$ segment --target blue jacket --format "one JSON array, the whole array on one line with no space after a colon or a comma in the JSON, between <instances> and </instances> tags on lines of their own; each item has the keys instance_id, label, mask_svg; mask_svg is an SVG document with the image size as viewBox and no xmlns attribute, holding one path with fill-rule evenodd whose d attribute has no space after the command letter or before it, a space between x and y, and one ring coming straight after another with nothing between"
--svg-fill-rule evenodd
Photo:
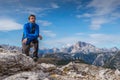
<instances>
[{"instance_id":1,"label":"blue jacket","mask_svg":"<svg viewBox=\"0 0 120 80\"><path fill-rule=\"evenodd\" d=\"M29 23L31 22L24 24L23 31L23 36L22 40L26 38L27 38L27 40L26 45L30 43L31 41L36 40L38 39L39 33L39 26L35 23ZM34 25L34 30L32 30L33 28Z\"/></svg>"}]
</instances>

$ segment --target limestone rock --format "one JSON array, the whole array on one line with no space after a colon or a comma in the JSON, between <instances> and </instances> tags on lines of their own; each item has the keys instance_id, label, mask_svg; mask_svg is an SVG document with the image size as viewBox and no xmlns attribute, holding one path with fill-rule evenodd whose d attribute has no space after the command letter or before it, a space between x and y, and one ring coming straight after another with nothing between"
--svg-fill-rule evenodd
<instances>
[{"instance_id":1,"label":"limestone rock","mask_svg":"<svg viewBox=\"0 0 120 80\"><path fill-rule=\"evenodd\" d=\"M34 68L35 64L35 63L32 58L29 57L21 53L12 53L8 51L9 52L4 53L4 51L2 52L0 52L0 76L9 75L11 75L17 73L21 71L28 71L32 69L33 66Z\"/></svg>"},{"instance_id":2,"label":"limestone rock","mask_svg":"<svg viewBox=\"0 0 120 80\"><path fill-rule=\"evenodd\" d=\"M45 77L49 76L41 71L39 73L35 72L25 72L19 73L15 75L13 75L2 80L49 80L49 79Z\"/></svg>"}]
</instances>

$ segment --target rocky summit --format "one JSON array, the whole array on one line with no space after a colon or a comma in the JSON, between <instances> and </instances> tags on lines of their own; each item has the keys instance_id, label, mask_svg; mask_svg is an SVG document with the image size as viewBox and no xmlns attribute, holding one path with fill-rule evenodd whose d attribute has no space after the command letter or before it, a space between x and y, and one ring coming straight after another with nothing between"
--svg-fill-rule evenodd
<instances>
[{"instance_id":1,"label":"rocky summit","mask_svg":"<svg viewBox=\"0 0 120 80\"><path fill-rule=\"evenodd\" d=\"M23 54L18 51L11 51L1 48L0 49L0 80L120 80L120 71L117 69L111 70L113 69L98 67L93 65L89 65L84 63L79 63L71 62L66 65L56 65L48 63L46 63L34 62L32 58L29 57L24 54Z\"/></svg>"}]
</instances>

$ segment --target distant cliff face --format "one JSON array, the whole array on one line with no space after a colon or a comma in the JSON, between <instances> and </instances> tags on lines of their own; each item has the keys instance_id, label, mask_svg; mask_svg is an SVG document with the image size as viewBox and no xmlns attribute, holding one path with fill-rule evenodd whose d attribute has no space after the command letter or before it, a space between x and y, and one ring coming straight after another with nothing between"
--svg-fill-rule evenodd
<instances>
[{"instance_id":1,"label":"distant cliff face","mask_svg":"<svg viewBox=\"0 0 120 80\"><path fill-rule=\"evenodd\" d=\"M95 66L86 64L84 63L78 63L70 62L69 64L60 66L47 63L44 63L34 62L33 59L17 51L12 51L6 50L2 48L0 48L0 80L119 80L120 78L120 71L118 69L116 70L107 69L100 67Z\"/></svg>"},{"instance_id":2,"label":"distant cliff face","mask_svg":"<svg viewBox=\"0 0 120 80\"><path fill-rule=\"evenodd\" d=\"M106 61L105 66L111 68L115 69L119 69L120 71L120 52L117 53L117 54L111 57Z\"/></svg>"}]
</instances>

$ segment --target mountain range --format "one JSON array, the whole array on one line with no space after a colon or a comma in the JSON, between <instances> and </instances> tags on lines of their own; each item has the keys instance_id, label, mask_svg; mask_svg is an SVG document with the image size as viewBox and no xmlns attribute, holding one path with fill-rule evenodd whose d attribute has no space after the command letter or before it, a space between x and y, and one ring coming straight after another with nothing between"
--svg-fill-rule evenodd
<instances>
[{"instance_id":1,"label":"mountain range","mask_svg":"<svg viewBox=\"0 0 120 80\"><path fill-rule=\"evenodd\" d=\"M93 45L89 43L79 41L79 42L76 43L68 47L62 48L61 49L57 48L47 49L49 48L43 48L39 50L41 53L56 53L60 52L73 54L76 53L80 53L81 52L85 54L92 53L101 53L106 52L104 53L111 52L117 52L119 49L117 47L109 48L111 49L103 48L98 48Z\"/></svg>"},{"instance_id":2,"label":"mountain range","mask_svg":"<svg viewBox=\"0 0 120 80\"><path fill-rule=\"evenodd\" d=\"M65 59L63 60L70 59L80 59L86 62L87 63L92 64L98 66L103 66L110 63L112 64L112 62L108 61L112 59L113 61L113 57L115 58L119 51L120 50L116 47L110 48L111 49L103 48L98 48L95 46L89 43L78 41L78 42L68 47L62 48L53 48L51 49L47 48L43 48L39 49L39 57L43 57L49 54L50 57L50 54L52 58L53 57L60 59ZM0 47L4 47L5 49L12 50L16 50L21 51L21 48L13 46L1 45ZM120 62L118 59L116 63L118 64Z\"/></svg>"},{"instance_id":3,"label":"mountain range","mask_svg":"<svg viewBox=\"0 0 120 80\"><path fill-rule=\"evenodd\" d=\"M119 49L117 47L109 48L111 49L103 48L98 48L95 46L89 43L79 41L79 42L76 43L68 47L59 49L58 48L54 48L50 49L44 48L39 50L39 53L42 53L43 55L55 53L57 54L55 55L60 54L64 54L62 53L66 54L64 53L69 54L70 54L69 58L71 56L73 58L77 58L81 59L90 64L92 64L98 66L104 66L106 61L110 58L118 53ZM59 56L61 55L57 55Z\"/></svg>"}]
</instances>

